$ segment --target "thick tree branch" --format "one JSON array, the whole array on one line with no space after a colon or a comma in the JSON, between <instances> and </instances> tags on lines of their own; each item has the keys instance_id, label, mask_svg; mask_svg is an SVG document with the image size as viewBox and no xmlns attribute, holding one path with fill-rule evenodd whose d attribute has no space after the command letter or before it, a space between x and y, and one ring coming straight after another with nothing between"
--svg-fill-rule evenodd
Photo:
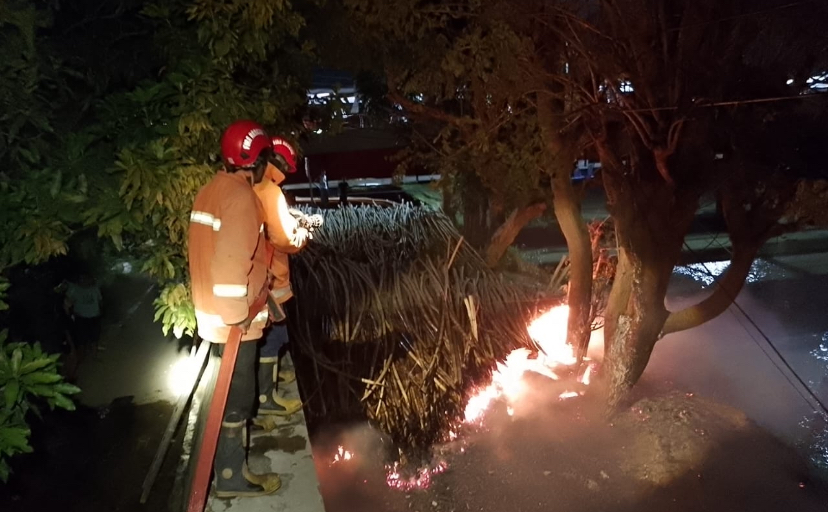
<instances>
[{"instance_id":1,"label":"thick tree branch","mask_svg":"<svg viewBox=\"0 0 828 512\"><path fill-rule=\"evenodd\" d=\"M488 266L493 267L500 261L508 248L513 242L522 229L532 221L541 216L545 211L548 206L544 203L539 203L513 210L503 224L496 230L489 243L486 249L485 259Z\"/></svg>"},{"instance_id":2,"label":"thick tree branch","mask_svg":"<svg viewBox=\"0 0 828 512\"><path fill-rule=\"evenodd\" d=\"M785 200L775 196L768 196L752 203L750 210L746 211L743 204L749 200L741 196L725 198L725 215L733 244L733 253L730 266L717 282L716 290L706 299L694 306L670 314L661 333L665 335L695 327L713 319L728 309L742 288L758 251L767 240L798 230L807 225L823 225L828 218L824 213L824 200L828 186L825 181L800 181L794 194ZM787 223L777 222L786 211L790 217ZM778 182L775 187L767 189L778 191L784 189Z\"/></svg>"},{"instance_id":3,"label":"thick tree branch","mask_svg":"<svg viewBox=\"0 0 828 512\"><path fill-rule=\"evenodd\" d=\"M468 125L475 121L450 114L440 109L420 104L407 99L401 94L395 91L390 91L387 96L389 100L398 104L408 111L413 114L431 118L453 125L464 131L468 130Z\"/></svg>"},{"instance_id":4,"label":"thick tree branch","mask_svg":"<svg viewBox=\"0 0 828 512\"><path fill-rule=\"evenodd\" d=\"M673 333L693 328L705 323L717 317L729 308L741 290L749 274L753 262L762 244L743 244L734 242L733 253L730 266L717 282L715 291L707 298L694 306L675 312L671 312L663 328L662 335Z\"/></svg>"},{"instance_id":5,"label":"thick tree branch","mask_svg":"<svg viewBox=\"0 0 828 512\"><path fill-rule=\"evenodd\" d=\"M657 169L659 173L665 181L671 188L675 188L675 183L670 174L669 167L667 161L672 152L668 149L664 149L660 147L656 147L652 149Z\"/></svg>"}]
</instances>

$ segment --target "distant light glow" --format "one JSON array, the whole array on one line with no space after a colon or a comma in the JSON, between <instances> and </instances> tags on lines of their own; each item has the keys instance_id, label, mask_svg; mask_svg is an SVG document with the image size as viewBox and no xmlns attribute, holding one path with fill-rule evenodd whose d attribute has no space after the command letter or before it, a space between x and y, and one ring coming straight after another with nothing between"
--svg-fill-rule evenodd
<instances>
[{"instance_id":1,"label":"distant light glow","mask_svg":"<svg viewBox=\"0 0 828 512\"><path fill-rule=\"evenodd\" d=\"M133 267L131 263L127 261L119 261L112 266L111 269L113 272L117 272L126 275L131 274L133 270Z\"/></svg>"},{"instance_id":2,"label":"distant light glow","mask_svg":"<svg viewBox=\"0 0 828 512\"><path fill-rule=\"evenodd\" d=\"M822 336L822 342L818 347L814 349L810 352L812 356L821 361L828 362L828 333L824 333ZM828 371L828 367L826 370Z\"/></svg>"},{"instance_id":3,"label":"distant light glow","mask_svg":"<svg viewBox=\"0 0 828 512\"><path fill-rule=\"evenodd\" d=\"M712 285L715 281L730 265L730 261L714 261L716 262L697 263L676 267L674 271L676 273L690 278L697 282L701 282L706 286Z\"/></svg>"},{"instance_id":4,"label":"distant light glow","mask_svg":"<svg viewBox=\"0 0 828 512\"><path fill-rule=\"evenodd\" d=\"M828 73L821 73L813 76L805 80L805 84L812 90L824 90L828 89ZM795 81L794 79L789 79L786 81L787 85L794 85Z\"/></svg>"}]
</instances>

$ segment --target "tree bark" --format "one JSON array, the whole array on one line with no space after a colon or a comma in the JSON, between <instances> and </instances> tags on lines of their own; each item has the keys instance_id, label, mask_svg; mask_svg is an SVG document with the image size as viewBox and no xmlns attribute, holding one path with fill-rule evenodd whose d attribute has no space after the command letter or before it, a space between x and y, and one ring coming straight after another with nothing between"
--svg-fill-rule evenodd
<instances>
[{"instance_id":1,"label":"tree bark","mask_svg":"<svg viewBox=\"0 0 828 512\"><path fill-rule=\"evenodd\" d=\"M569 310L567 340L575 349L579 362L585 356L591 334L590 315L592 306L593 264L592 244L587 226L581 214L581 203L573 187L569 173L556 172L553 178L552 190L554 211L562 232L566 240L570 261L570 273L567 299Z\"/></svg>"},{"instance_id":2,"label":"tree bark","mask_svg":"<svg viewBox=\"0 0 828 512\"><path fill-rule=\"evenodd\" d=\"M663 302L664 296L661 292L669 278L669 272L665 278L663 269L651 268L634 261L632 272L627 272L624 278L629 281L620 286L631 290L626 308L614 321L610 350L606 357L609 380L609 392L607 401L610 408L616 408L624 402L630 391L644 372L668 314Z\"/></svg>"},{"instance_id":3,"label":"tree bark","mask_svg":"<svg viewBox=\"0 0 828 512\"><path fill-rule=\"evenodd\" d=\"M717 317L729 308L741 290L750 271L753 262L761 245L738 243L734 242L731 263L724 275L716 283L716 289L711 295L698 304L670 314L665 323L662 334L664 335L690 329L705 323Z\"/></svg>"},{"instance_id":4,"label":"tree bark","mask_svg":"<svg viewBox=\"0 0 828 512\"><path fill-rule=\"evenodd\" d=\"M632 181L630 171L600 139L596 144L602 163L606 163L603 176L619 249L618 264L605 315L605 371L609 386L607 400L612 408L622 404L643 373L669 314L664 302L673 267L680 255L684 237L692 222L698 205L698 198L692 195L679 196L671 186L662 180ZM640 159L635 162L637 172L648 172L647 165L654 166L656 162Z\"/></svg>"},{"instance_id":5,"label":"tree bark","mask_svg":"<svg viewBox=\"0 0 828 512\"><path fill-rule=\"evenodd\" d=\"M564 135L564 128L560 125L563 117L555 114L560 114L563 107L547 97L538 98L538 119L552 183L553 206L556 217L567 244L570 262L570 274L567 298L569 309L567 340L575 349L578 360L582 360L587 350L591 332L590 322L592 301L593 261L592 246L588 229L581 212L581 202L572 184L572 174L577 148L576 137Z\"/></svg>"},{"instance_id":6,"label":"tree bark","mask_svg":"<svg viewBox=\"0 0 828 512\"><path fill-rule=\"evenodd\" d=\"M612 350L612 344L620 315L626 310L632 291L632 266L627 251L622 247L618 247L618 261L616 269L616 273L608 300L606 310L604 313L604 354L610 354Z\"/></svg>"},{"instance_id":7,"label":"tree bark","mask_svg":"<svg viewBox=\"0 0 828 512\"><path fill-rule=\"evenodd\" d=\"M486 249L485 254L486 263L490 267L495 267L502 258L506 251L512 244L517 236L527 224L541 216L546 209L546 204L542 203L538 203L525 207L515 209L494 233Z\"/></svg>"},{"instance_id":8,"label":"tree bark","mask_svg":"<svg viewBox=\"0 0 828 512\"><path fill-rule=\"evenodd\" d=\"M480 182L478 177L470 172L461 177L463 181L460 192L462 202L463 222L461 231L467 242L473 247L479 250L486 246L491 234L489 223L490 215L490 205L488 193Z\"/></svg>"}]
</instances>

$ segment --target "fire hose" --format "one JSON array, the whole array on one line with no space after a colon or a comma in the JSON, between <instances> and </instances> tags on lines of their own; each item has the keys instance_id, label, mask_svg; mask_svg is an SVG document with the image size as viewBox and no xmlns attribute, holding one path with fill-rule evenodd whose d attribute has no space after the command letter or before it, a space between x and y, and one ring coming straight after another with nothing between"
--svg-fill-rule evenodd
<instances>
[{"instance_id":1,"label":"fire hose","mask_svg":"<svg viewBox=\"0 0 828 512\"><path fill-rule=\"evenodd\" d=\"M238 326L232 326L226 342L221 360L216 383L208 414L203 438L198 457L187 508L187 512L203 512L205 508L219 435L240 344L243 333ZM265 306L267 294L264 294L250 309L248 319L253 318Z\"/></svg>"}]
</instances>

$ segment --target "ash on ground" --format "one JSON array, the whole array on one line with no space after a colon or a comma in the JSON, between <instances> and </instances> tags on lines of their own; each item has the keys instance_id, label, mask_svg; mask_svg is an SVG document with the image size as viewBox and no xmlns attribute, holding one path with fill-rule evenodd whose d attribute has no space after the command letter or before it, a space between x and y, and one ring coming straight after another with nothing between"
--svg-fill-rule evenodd
<instances>
[{"instance_id":1,"label":"ash on ground","mask_svg":"<svg viewBox=\"0 0 828 512\"><path fill-rule=\"evenodd\" d=\"M349 430L346 436L330 435L315 456L327 512L375 511L438 511L583 512L599 510L630 511L718 511L749 510L753 512L787 510L825 512L828 501L828 486L814 474L804 457L749 420L741 411L686 393L643 389L639 392L648 395L608 420L602 403L589 395L570 400L558 400L555 386L540 380L530 383L534 393L524 398L520 412L495 405L487 413L481 425L463 427L456 440L438 450L448 469L433 477L428 489L405 492L389 488L380 455L382 442L367 427ZM353 446L354 458L333 464L326 457L340 443Z\"/></svg>"}]
</instances>

